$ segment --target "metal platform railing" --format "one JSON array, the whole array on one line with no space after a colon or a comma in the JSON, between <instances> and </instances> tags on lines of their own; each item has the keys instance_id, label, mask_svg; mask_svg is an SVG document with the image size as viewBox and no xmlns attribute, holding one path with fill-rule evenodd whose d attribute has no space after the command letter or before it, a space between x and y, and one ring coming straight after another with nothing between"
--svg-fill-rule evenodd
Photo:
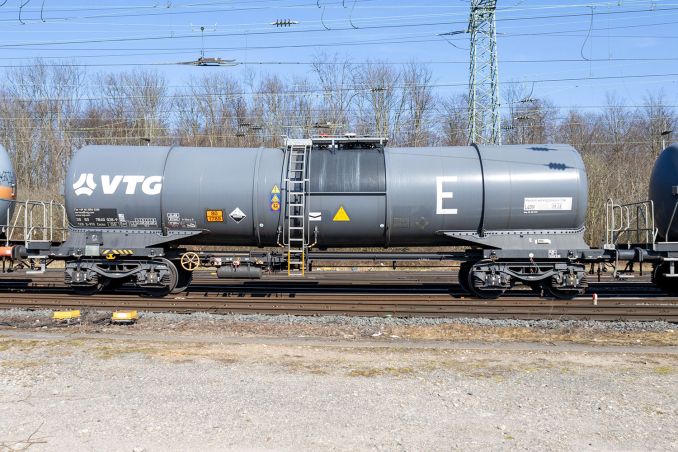
<instances>
[{"instance_id":1,"label":"metal platform railing","mask_svg":"<svg viewBox=\"0 0 678 452\"><path fill-rule=\"evenodd\" d=\"M25 201L10 200L7 210L7 224L0 225L1 230L5 232L5 246L22 242L27 248L42 243L47 244L60 243L66 240L68 232L68 226L66 213L64 205L55 201L23 200Z\"/></svg>"},{"instance_id":2,"label":"metal platform railing","mask_svg":"<svg viewBox=\"0 0 678 452\"><path fill-rule=\"evenodd\" d=\"M653 201L649 200L639 202L624 204L616 204L612 199L608 199L605 206L606 218L606 232L604 248L611 249L626 245L627 247L636 246L642 246L650 249L655 243L657 238L658 230L655 226L654 207Z\"/></svg>"}]
</instances>

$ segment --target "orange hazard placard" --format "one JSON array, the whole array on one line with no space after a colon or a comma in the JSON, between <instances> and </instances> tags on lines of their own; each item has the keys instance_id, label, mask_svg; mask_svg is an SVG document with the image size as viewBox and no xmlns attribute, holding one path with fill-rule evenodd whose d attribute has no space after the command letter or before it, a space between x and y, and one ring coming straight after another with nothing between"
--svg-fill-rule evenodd
<instances>
[{"instance_id":1,"label":"orange hazard placard","mask_svg":"<svg viewBox=\"0 0 678 452\"><path fill-rule=\"evenodd\" d=\"M279 211L280 209L280 203L278 202L272 202L271 205L271 210L274 211Z\"/></svg>"},{"instance_id":2,"label":"orange hazard placard","mask_svg":"<svg viewBox=\"0 0 678 452\"><path fill-rule=\"evenodd\" d=\"M206 216L207 222L222 222L224 221L223 216L223 211L221 210L207 210L206 212Z\"/></svg>"}]
</instances>

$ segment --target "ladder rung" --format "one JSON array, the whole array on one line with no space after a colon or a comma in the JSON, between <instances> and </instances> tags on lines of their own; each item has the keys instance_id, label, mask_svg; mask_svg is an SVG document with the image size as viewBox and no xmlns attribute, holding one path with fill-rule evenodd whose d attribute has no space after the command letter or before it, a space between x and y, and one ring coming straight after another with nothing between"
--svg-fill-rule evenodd
<instances>
[{"instance_id":1,"label":"ladder rung","mask_svg":"<svg viewBox=\"0 0 678 452\"><path fill-rule=\"evenodd\" d=\"M303 207L304 205L303 203L299 204L300 203L291 203L287 205L290 207Z\"/></svg>"},{"instance_id":2,"label":"ladder rung","mask_svg":"<svg viewBox=\"0 0 678 452\"><path fill-rule=\"evenodd\" d=\"M299 230L303 230L304 228L305 227L297 226L289 226L289 229Z\"/></svg>"}]
</instances>

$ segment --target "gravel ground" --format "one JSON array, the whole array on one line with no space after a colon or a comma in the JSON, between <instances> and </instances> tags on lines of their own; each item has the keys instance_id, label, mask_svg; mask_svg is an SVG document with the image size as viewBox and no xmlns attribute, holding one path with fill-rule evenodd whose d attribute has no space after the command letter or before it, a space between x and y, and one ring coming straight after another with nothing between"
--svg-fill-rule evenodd
<instances>
[{"instance_id":1,"label":"gravel ground","mask_svg":"<svg viewBox=\"0 0 678 452\"><path fill-rule=\"evenodd\" d=\"M677 328L676 324L663 321L646 322L620 321L552 320L521 320L509 319L497 320L478 318L438 318L416 317L391 317L342 316L336 315L312 316L241 314L213 314L201 312L186 314L139 312L139 316L149 324L158 323L163 325L180 323L184 325L191 324L201 325L210 324L228 325L248 323L268 325L291 325L336 326L374 330L396 327L405 327L459 325L474 327L509 328L536 328L542 330L594 330L598 332L672 332ZM10 309L0 311L0 326L34 326L53 325L50 319L52 314L52 310L34 310ZM99 312L83 310L84 323L101 323L110 317L110 311Z\"/></svg>"},{"instance_id":2,"label":"gravel ground","mask_svg":"<svg viewBox=\"0 0 678 452\"><path fill-rule=\"evenodd\" d=\"M104 313L90 313L82 325L56 326L48 321L48 312L0 312L0 435L0 450L169 450L489 450L508 449L577 450L678 450L678 350L674 324L568 323L410 319L323 318L147 314L133 327L106 325ZM400 337L392 332L413 336L426 332L422 339ZM486 338L509 337L511 341L492 342ZM591 338L605 338L604 345L594 343Z\"/></svg>"}]
</instances>

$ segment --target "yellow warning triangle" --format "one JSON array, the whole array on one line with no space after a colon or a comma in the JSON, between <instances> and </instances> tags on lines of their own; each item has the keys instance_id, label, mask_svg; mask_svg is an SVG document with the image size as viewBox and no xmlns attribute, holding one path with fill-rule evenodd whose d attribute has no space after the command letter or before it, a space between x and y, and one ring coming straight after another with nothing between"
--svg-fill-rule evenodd
<instances>
[{"instance_id":1,"label":"yellow warning triangle","mask_svg":"<svg viewBox=\"0 0 678 452\"><path fill-rule=\"evenodd\" d=\"M274 194L271 199L271 202L280 202L280 200L278 196Z\"/></svg>"},{"instance_id":2,"label":"yellow warning triangle","mask_svg":"<svg viewBox=\"0 0 678 452\"><path fill-rule=\"evenodd\" d=\"M280 189L279 189L278 185L274 185L274 186L271 192L273 194L278 194L280 193Z\"/></svg>"},{"instance_id":3,"label":"yellow warning triangle","mask_svg":"<svg viewBox=\"0 0 678 452\"><path fill-rule=\"evenodd\" d=\"M333 218L334 223L335 222L349 222L350 218L347 213L343 206L344 205L341 205L336 213Z\"/></svg>"}]
</instances>

